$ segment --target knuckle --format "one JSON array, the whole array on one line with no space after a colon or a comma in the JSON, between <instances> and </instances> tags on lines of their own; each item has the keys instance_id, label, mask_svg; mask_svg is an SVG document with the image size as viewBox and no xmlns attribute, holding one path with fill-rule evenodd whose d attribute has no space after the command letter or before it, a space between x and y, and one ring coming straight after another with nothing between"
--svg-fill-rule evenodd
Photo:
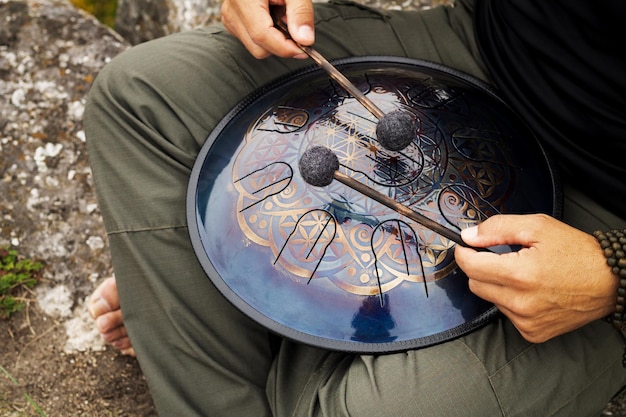
<instances>
[{"instance_id":1,"label":"knuckle","mask_svg":"<svg viewBox=\"0 0 626 417\"><path fill-rule=\"evenodd\" d=\"M544 213L537 213L533 215L538 223L539 222L543 224L548 223L552 221L552 217Z\"/></svg>"},{"instance_id":2,"label":"knuckle","mask_svg":"<svg viewBox=\"0 0 626 417\"><path fill-rule=\"evenodd\" d=\"M530 236L535 236L547 228L553 219L549 216L543 213L535 213L537 214L532 214L527 217L528 220L524 229L526 233Z\"/></svg>"},{"instance_id":3,"label":"knuckle","mask_svg":"<svg viewBox=\"0 0 626 417\"><path fill-rule=\"evenodd\" d=\"M542 343L548 340L544 337L540 335L530 332L520 332L524 338L526 340L531 343L536 344Z\"/></svg>"},{"instance_id":4,"label":"knuckle","mask_svg":"<svg viewBox=\"0 0 626 417\"><path fill-rule=\"evenodd\" d=\"M526 325L523 327L527 328L531 327L528 318L533 316L537 312L536 306L532 300L528 297L518 296L510 299L507 308L513 312L518 318L518 323Z\"/></svg>"},{"instance_id":5,"label":"knuckle","mask_svg":"<svg viewBox=\"0 0 626 417\"><path fill-rule=\"evenodd\" d=\"M514 325L517 329L522 337L527 341L535 344L544 342L549 339L536 325L535 321L525 318L521 318L517 317L514 321L512 319Z\"/></svg>"},{"instance_id":6,"label":"knuckle","mask_svg":"<svg viewBox=\"0 0 626 417\"><path fill-rule=\"evenodd\" d=\"M250 31L249 34L250 39L254 44L259 45L263 43L264 41L264 36L262 32L254 31Z\"/></svg>"},{"instance_id":7,"label":"knuckle","mask_svg":"<svg viewBox=\"0 0 626 417\"><path fill-rule=\"evenodd\" d=\"M299 17L308 17L310 16L312 12L312 8L306 3L301 3L297 5L291 10L292 15Z\"/></svg>"},{"instance_id":8,"label":"knuckle","mask_svg":"<svg viewBox=\"0 0 626 417\"><path fill-rule=\"evenodd\" d=\"M250 30L249 35L250 39L254 45L261 47L267 43L268 39L268 35L266 31L260 30Z\"/></svg>"},{"instance_id":9,"label":"knuckle","mask_svg":"<svg viewBox=\"0 0 626 417\"><path fill-rule=\"evenodd\" d=\"M251 47L248 48L248 50L253 57L257 59L263 59L269 56L270 54L266 51L264 49L251 46Z\"/></svg>"},{"instance_id":10,"label":"knuckle","mask_svg":"<svg viewBox=\"0 0 626 417\"><path fill-rule=\"evenodd\" d=\"M524 303L524 302L517 299L511 299L507 304L507 308L517 316L521 316L526 314L522 314L526 311L527 308Z\"/></svg>"}]
</instances>

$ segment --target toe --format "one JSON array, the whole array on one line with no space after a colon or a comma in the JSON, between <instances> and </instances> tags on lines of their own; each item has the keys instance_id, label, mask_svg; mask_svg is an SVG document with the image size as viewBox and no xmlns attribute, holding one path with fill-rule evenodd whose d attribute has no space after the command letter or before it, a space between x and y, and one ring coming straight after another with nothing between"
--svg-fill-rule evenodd
<instances>
[{"instance_id":1,"label":"toe","mask_svg":"<svg viewBox=\"0 0 626 417\"><path fill-rule=\"evenodd\" d=\"M123 339L127 339L128 341L128 336L126 332L124 327L120 327L109 332L101 334L106 343L113 344L115 347L117 342Z\"/></svg>"},{"instance_id":2,"label":"toe","mask_svg":"<svg viewBox=\"0 0 626 417\"><path fill-rule=\"evenodd\" d=\"M98 316L95 320L96 327L100 333L104 334L124 326L124 324L121 310L118 309L114 311L105 313Z\"/></svg>"},{"instance_id":3,"label":"toe","mask_svg":"<svg viewBox=\"0 0 626 417\"><path fill-rule=\"evenodd\" d=\"M95 319L106 313L116 310L120 308L118 292L117 291L116 282L114 277L109 277L99 285L90 297L88 303L88 309L92 317Z\"/></svg>"},{"instance_id":4,"label":"toe","mask_svg":"<svg viewBox=\"0 0 626 417\"><path fill-rule=\"evenodd\" d=\"M129 337L123 337L112 342L111 345L117 349L117 350L122 351L127 350L132 348Z\"/></svg>"},{"instance_id":5,"label":"toe","mask_svg":"<svg viewBox=\"0 0 626 417\"><path fill-rule=\"evenodd\" d=\"M89 298L87 304L88 311L95 320L95 325L105 341L119 351L121 354L136 357L135 352L132 346L124 325L115 278L111 277L106 279L100 284Z\"/></svg>"},{"instance_id":6,"label":"toe","mask_svg":"<svg viewBox=\"0 0 626 417\"><path fill-rule=\"evenodd\" d=\"M136 357L136 355L133 347L129 347L131 348L125 349L120 350L120 353L124 355L135 357ZM129 343L130 345L130 340Z\"/></svg>"}]
</instances>

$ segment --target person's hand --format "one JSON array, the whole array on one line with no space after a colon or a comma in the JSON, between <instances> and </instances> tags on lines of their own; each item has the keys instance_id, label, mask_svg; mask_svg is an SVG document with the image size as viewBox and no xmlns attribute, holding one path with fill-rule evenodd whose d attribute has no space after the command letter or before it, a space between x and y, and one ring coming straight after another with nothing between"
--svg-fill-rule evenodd
<instances>
[{"instance_id":1,"label":"person's hand","mask_svg":"<svg viewBox=\"0 0 626 417\"><path fill-rule=\"evenodd\" d=\"M478 296L495 304L499 310L509 318L524 338L531 342L539 343L573 330L611 313L615 309L617 280L607 265L602 250L594 237L548 216L539 215L501 215L493 216L477 226L463 230L461 235L464 241L473 247L487 247L505 244L523 246L519 251L500 255L489 252L480 252L457 245L455 255L459 267L469 276L469 289Z\"/></svg>"},{"instance_id":2,"label":"person's hand","mask_svg":"<svg viewBox=\"0 0 626 417\"><path fill-rule=\"evenodd\" d=\"M291 57L302 58L307 57L298 46L291 40L287 39L279 30L275 28L270 9L282 9L280 13L288 27L291 37L300 44L310 46L314 41L314 14L311 0L224 0L221 10L222 22L228 31L238 38L250 53L255 57L259 59L274 55L286 58Z\"/></svg>"}]
</instances>

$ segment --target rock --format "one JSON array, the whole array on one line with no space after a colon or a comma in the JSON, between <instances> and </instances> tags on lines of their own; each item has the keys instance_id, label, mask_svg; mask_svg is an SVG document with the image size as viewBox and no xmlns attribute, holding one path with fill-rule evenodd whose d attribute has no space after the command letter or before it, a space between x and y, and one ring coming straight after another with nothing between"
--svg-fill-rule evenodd
<instances>
[{"instance_id":1,"label":"rock","mask_svg":"<svg viewBox=\"0 0 626 417\"><path fill-rule=\"evenodd\" d=\"M66 317L94 287L95 281L112 273L106 237L93 188L81 119L90 85L102 67L113 57L130 46L124 39L98 22L94 17L75 8L66 1L42 0L0 1L0 95L4 98L0 103L0 246L15 245L20 254L45 262L44 281L37 290L44 311L59 311L58 318ZM72 294L67 297L49 298L54 293ZM55 299L63 300L56 307Z\"/></svg>"},{"instance_id":2,"label":"rock","mask_svg":"<svg viewBox=\"0 0 626 417\"><path fill-rule=\"evenodd\" d=\"M221 0L119 0L116 16L115 29L119 33L133 45L169 34L200 27L220 19ZM356 0L360 3L370 7L388 10L416 10L443 4L452 4L454 0ZM313 0L319 2L326 0Z\"/></svg>"},{"instance_id":3,"label":"rock","mask_svg":"<svg viewBox=\"0 0 626 417\"><path fill-rule=\"evenodd\" d=\"M118 6L116 15L115 30L132 44L136 44L169 34L191 29L202 26L219 19L220 0L118 0Z\"/></svg>"}]
</instances>

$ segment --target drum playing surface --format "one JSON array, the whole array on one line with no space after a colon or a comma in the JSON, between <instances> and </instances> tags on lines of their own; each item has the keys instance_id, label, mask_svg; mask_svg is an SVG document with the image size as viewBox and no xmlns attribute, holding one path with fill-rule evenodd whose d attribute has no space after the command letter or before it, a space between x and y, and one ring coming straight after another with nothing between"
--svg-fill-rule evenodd
<instances>
[{"instance_id":1,"label":"drum playing surface","mask_svg":"<svg viewBox=\"0 0 626 417\"><path fill-rule=\"evenodd\" d=\"M454 263L454 243L339 182L321 188L306 184L297 167L301 156L310 146L323 145L337 154L341 172L390 197L396 201L458 232L497 213L545 213L560 216L560 196L549 161L533 135L482 82L436 64L399 58L371 57L339 61L335 65L385 113L399 109L415 115L416 135L411 145L399 151L387 151L376 141L376 119L323 72L315 67L292 75L257 92L231 111L209 136L192 171L187 198L187 213L193 247L209 278L230 301L250 317L275 332L290 339L328 349L367 353L400 351L435 344L472 331L493 317L497 309L469 292L466 275ZM511 248L493 248L505 252Z\"/></svg>"}]
</instances>

